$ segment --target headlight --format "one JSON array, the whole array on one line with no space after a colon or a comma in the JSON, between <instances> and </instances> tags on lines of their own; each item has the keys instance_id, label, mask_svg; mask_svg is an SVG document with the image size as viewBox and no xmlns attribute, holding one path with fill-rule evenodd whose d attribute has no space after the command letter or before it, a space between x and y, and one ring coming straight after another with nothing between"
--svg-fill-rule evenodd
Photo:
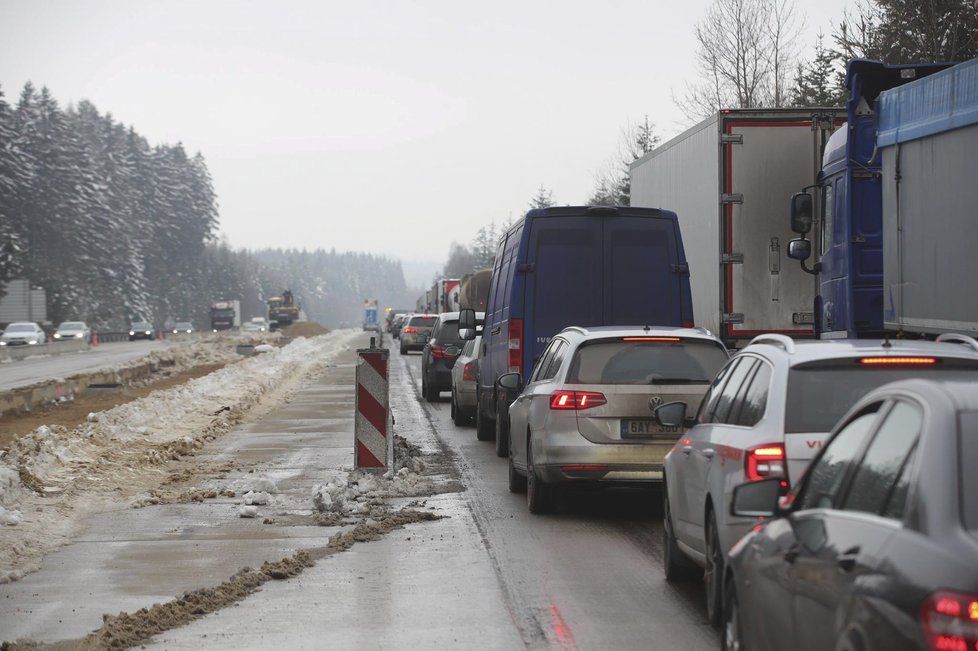
<instances>
[{"instance_id":1,"label":"headlight","mask_svg":"<svg viewBox=\"0 0 978 651\"><path fill-rule=\"evenodd\" d=\"M0 340L0 346L6 346L7 344L7 342L6 341Z\"/></svg>"},{"instance_id":2,"label":"headlight","mask_svg":"<svg viewBox=\"0 0 978 651\"><path fill-rule=\"evenodd\" d=\"M213 329L212 331L213 333L217 333L218 331L217 329Z\"/></svg>"},{"instance_id":3,"label":"headlight","mask_svg":"<svg viewBox=\"0 0 978 651\"><path fill-rule=\"evenodd\" d=\"M129 333L130 336L134 335L135 333L134 331L130 330Z\"/></svg>"},{"instance_id":4,"label":"headlight","mask_svg":"<svg viewBox=\"0 0 978 651\"><path fill-rule=\"evenodd\" d=\"M187 329L186 332L187 333L192 333L192 330L191 329Z\"/></svg>"},{"instance_id":5,"label":"headlight","mask_svg":"<svg viewBox=\"0 0 978 651\"><path fill-rule=\"evenodd\" d=\"M56 339L60 339L62 335L60 333L56 333L52 336Z\"/></svg>"},{"instance_id":6,"label":"headlight","mask_svg":"<svg viewBox=\"0 0 978 651\"><path fill-rule=\"evenodd\" d=\"M82 338L84 337L84 333L81 332L74 334L75 338Z\"/></svg>"},{"instance_id":7,"label":"headlight","mask_svg":"<svg viewBox=\"0 0 978 651\"><path fill-rule=\"evenodd\" d=\"M35 339L33 340L28 341L29 346L30 345L35 345L39 342Z\"/></svg>"},{"instance_id":8,"label":"headlight","mask_svg":"<svg viewBox=\"0 0 978 651\"><path fill-rule=\"evenodd\" d=\"M175 334L179 332L175 329L172 332Z\"/></svg>"},{"instance_id":9,"label":"headlight","mask_svg":"<svg viewBox=\"0 0 978 651\"><path fill-rule=\"evenodd\" d=\"M151 331L145 331L146 336L147 335L151 335Z\"/></svg>"}]
</instances>

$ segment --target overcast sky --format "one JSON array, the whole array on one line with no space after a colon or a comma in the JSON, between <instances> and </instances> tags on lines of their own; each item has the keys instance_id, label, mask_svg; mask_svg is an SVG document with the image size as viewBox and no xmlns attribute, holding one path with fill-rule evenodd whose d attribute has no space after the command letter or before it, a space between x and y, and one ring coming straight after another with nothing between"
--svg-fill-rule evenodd
<instances>
[{"instance_id":1,"label":"overcast sky","mask_svg":"<svg viewBox=\"0 0 978 651\"><path fill-rule=\"evenodd\" d=\"M387 253L410 260L441 261L452 240L468 241L482 224L520 215L538 186L548 186L559 203L581 203L590 195L595 171L614 153L622 125L647 113L665 137L677 133L686 123L671 99L693 72L693 25L703 14L709 0L553 1L373 1L88 1L0 0L0 84L11 102L27 79L49 87L62 103L87 99L156 142L181 142L206 156L220 201L221 228L234 246L331 247ZM797 0L807 22L801 40L808 52L819 28L829 34L847 0Z\"/></svg>"}]
</instances>

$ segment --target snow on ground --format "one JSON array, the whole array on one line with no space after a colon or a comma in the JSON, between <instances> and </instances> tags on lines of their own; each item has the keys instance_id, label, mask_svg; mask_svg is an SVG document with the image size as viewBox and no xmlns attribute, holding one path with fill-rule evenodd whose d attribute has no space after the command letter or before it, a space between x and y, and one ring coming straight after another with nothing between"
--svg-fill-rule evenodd
<instances>
[{"instance_id":1,"label":"snow on ground","mask_svg":"<svg viewBox=\"0 0 978 651\"><path fill-rule=\"evenodd\" d=\"M210 374L90 416L88 422L70 431L62 427L42 427L16 441L7 453L0 453L0 505L6 514L19 511L23 517L16 526L0 526L0 582L14 580L37 567L43 554L69 541L92 511L156 487L165 478L164 463L190 454L244 419L257 417L280 402L303 381L327 367L335 354L348 347L356 332L347 330L307 339L302 337L281 348L228 365ZM268 486L253 486L250 490L271 492Z\"/></svg>"}]
</instances>

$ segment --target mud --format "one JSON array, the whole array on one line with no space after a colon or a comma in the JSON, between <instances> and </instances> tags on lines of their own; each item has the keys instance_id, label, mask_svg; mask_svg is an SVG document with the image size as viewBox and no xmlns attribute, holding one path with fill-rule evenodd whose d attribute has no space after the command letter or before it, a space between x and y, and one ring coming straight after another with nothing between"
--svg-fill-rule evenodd
<instances>
[{"instance_id":1,"label":"mud","mask_svg":"<svg viewBox=\"0 0 978 651\"><path fill-rule=\"evenodd\" d=\"M282 334L288 337L309 337L321 335L330 333L330 329L326 328L315 322L310 321L294 323L286 327L281 330Z\"/></svg>"}]
</instances>

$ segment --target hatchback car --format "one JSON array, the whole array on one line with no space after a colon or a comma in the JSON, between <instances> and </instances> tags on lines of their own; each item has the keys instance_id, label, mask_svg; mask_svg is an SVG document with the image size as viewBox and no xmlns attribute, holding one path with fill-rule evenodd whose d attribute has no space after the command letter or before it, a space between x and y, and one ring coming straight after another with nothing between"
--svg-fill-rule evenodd
<instances>
[{"instance_id":1,"label":"hatchback car","mask_svg":"<svg viewBox=\"0 0 978 651\"><path fill-rule=\"evenodd\" d=\"M0 346L40 345L44 344L46 340L46 336L43 330L37 323L31 322L13 322L8 325L0 337Z\"/></svg>"},{"instance_id":2,"label":"hatchback car","mask_svg":"<svg viewBox=\"0 0 978 651\"><path fill-rule=\"evenodd\" d=\"M83 322L62 322L52 336L55 341L82 341L86 343L91 342L91 329Z\"/></svg>"},{"instance_id":3,"label":"hatchback car","mask_svg":"<svg viewBox=\"0 0 978 651\"><path fill-rule=\"evenodd\" d=\"M414 314L409 317L401 331L400 338L400 354L404 355L411 350L422 350L426 343L433 327L438 319L438 315L430 314Z\"/></svg>"},{"instance_id":4,"label":"hatchback car","mask_svg":"<svg viewBox=\"0 0 978 651\"><path fill-rule=\"evenodd\" d=\"M777 479L735 488L732 508L739 516L772 518L736 544L730 554L724 590L723 646L727 649L978 649L978 499L978 381L928 381L919 379L893 383L865 395L835 427L833 435L806 475L781 502Z\"/></svg>"},{"instance_id":5,"label":"hatchback car","mask_svg":"<svg viewBox=\"0 0 978 651\"><path fill-rule=\"evenodd\" d=\"M452 369L452 389L451 416L455 425L462 426L472 421L475 416L476 402L476 385L479 359L478 354L481 341L481 334L473 340L466 341Z\"/></svg>"},{"instance_id":6,"label":"hatchback car","mask_svg":"<svg viewBox=\"0 0 978 651\"><path fill-rule=\"evenodd\" d=\"M968 337L943 335L937 342L860 340L795 341L783 335L771 334L758 336L722 369L709 389L692 428L677 442L666 457L663 523L663 563L668 580L690 578L705 574L707 609L710 622L718 625L722 608L722 576L727 552L756 522L750 518L731 517L729 507L732 489L743 482L776 478L786 483L798 479L823 444L835 423L860 398L883 384L917 375L937 379L978 379L978 342Z\"/></svg>"},{"instance_id":7,"label":"hatchback car","mask_svg":"<svg viewBox=\"0 0 978 651\"><path fill-rule=\"evenodd\" d=\"M422 395L429 402L436 401L442 391L452 391L452 371L464 343L459 334L459 312L447 312L439 315L428 340L423 349L421 369L422 381ZM480 313L476 315L477 323L481 324L484 314Z\"/></svg>"},{"instance_id":8,"label":"hatchback car","mask_svg":"<svg viewBox=\"0 0 978 651\"><path fill-rule=\"evenodd\" d=\"M685 402L692 412L697 407L717 371L728 361L728 351L718 339L704 329L663 327L569 327L560 332L546 348L523 389L509 409L510 440L509 453L510 491L526 489L529 511L539 514L552 508L555 491L565 485L653 484L662 481L662 459L684 430L683 425L665 427L655 420L652 410L666 403Z\"/></svg>"},{"instance_id":9,"label":"hatchback car","mask_svg":"<svg viewBox=\"0 0 978 651\"><path fill-rule=\"evenodd\" d=\"M154 337L152 324L145 321L136 321L131 324L128 334L130 342L138 339L153 339Z\"/></svg>"},{"instance_id":10,"label":"hatchback car","mask_svg":"<svg viewBox=\"0 0 978 651\"><path fill-rule=\"evenodd\" d=\"M390 333L394 339L398 339L405 319L408 315L405 313L397 313L392 320L390 326Z\"/></svg>"}]
</instances>

